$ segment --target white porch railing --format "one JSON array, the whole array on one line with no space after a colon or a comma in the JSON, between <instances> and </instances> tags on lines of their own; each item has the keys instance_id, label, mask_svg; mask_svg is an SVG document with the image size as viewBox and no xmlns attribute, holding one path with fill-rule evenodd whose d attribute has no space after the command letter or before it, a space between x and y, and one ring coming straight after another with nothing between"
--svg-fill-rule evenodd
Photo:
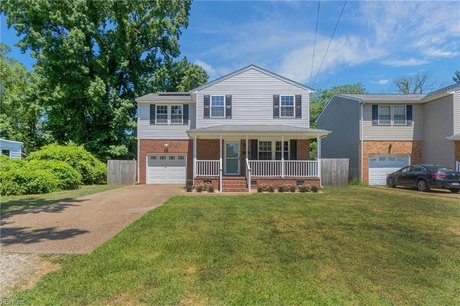
<instances>
[{"instance_id":1,"label":"white porch railing","mask_svg":"<svg viewBox=\"0 0 460 306\"><path fill-rule=\"evenodd\" d=\"M210 177L215 176L219 176L220 172L220 161L218 160L196 160L196 170L195 175L198 176L206 176Z\"/></svg>"},{"instance_id":2,"label":"white porch railing","mask_svg":"<svg viewBox=\"0 0 460 306\"><path fill-rule=\"evenodd\" d=\"M318 177L319 169L317 160L299 160L295 161L289 160L284 161L280 160L250 160L246 159L246 176L248 183L248 188L250 188L250 183L251 177L310 177ZM222 160L196 160L195 175L198 176L217 177L222 178Z\"/></svg>"},{"instance_id":3,"label":"white porch railing","mask_svg":"<svg viewBox=\"0 0 460 306\"><path fill-rule=\"evenodd\" d=\"M456 161L456 171L460 172L460 161Z\"/></svg>"},{"instance_id":4,"label":"white porch railing","mask_svg":"<svg viewBox=\"0 0 460 306\"><path fill-rule=\"evenodd\" d=\"M250 160L249 164L251 171L251 176L266 177L276 176L283 177L287 176L290 177L318 177L318 161L303 160L297 161L265 160Z\"/></svg>"}]
</instances>

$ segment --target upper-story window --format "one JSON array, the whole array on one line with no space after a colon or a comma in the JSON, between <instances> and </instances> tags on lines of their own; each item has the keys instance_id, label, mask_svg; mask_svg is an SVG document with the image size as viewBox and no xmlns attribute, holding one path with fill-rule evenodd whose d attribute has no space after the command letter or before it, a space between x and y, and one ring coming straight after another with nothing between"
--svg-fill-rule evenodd
<instances>
[{"instance_id":1,"label":"upper-story window","mask_svg":"<svg viewBox=\"0 0 460 306\"><path fill-rule=\"evenodd\" d=\"M378 121L379 125L390 125L391 123L391 106L379 106L378 113Z\"/></svg>"},{"instance_id":2,"label":"upper-story window","mask_svg":"<svg viewBox=\"0 0 460 306\"><path fill-rule=\"evenodd\" d=\"M394 125L406 125L407 123L407 121L406 106L404 105L400 106L393 106L393 121Z\"/></svg>"},{"instance_id":3,"label":"upper-story window","mask_svg":"<svg viewBox=\"0 0 460 306\"><path fill-rule=\"evenodd\" d=\"M168 124L168 106L166 105L157 105L156 108L156 118L155 120L156 124Z\"/></svg>"},{"instance_id":4,"label":"upper-story window","mask_svg":"<svg viewBox=\"0 0 460 306\"><path fill-rule=\"evenodd\" d=\"M183 124L183 105L156 105L155 119L155 123L158 124Z\"/></svg>"},{"instance_id":5,"label":"upper-story window","mask_svg":"<svg viewBox=\"0 0 460 306\"><path fill-rule=\"evenodd\" d=\"M225 116L225 96L211 96L211 117L214 118L224 118Z\"/></svg>"},{"instance_id":6,"label":"upper-story window","mask_svg":"<svg viewBox=\"0 0 460 306\"><path fill-rule=\"evenodd\" d=\"M170 108L170 116L171 124L182 124L183 122L183 106L181 105L171 105Z\"/></svg>"},{"instance_id":7,"label":"upper-story window","mask_svg":"<svg viewBox=\"0 0 460 306\"><path fill-rule=\"evenodd\" d=\"M280 117L283 118L294 118L295 113L294 104L294 96L280 96L280 110L281 108Z\"/></svg>"},{"instance_id":8,"label":"upper-story window","mask_svg":"<svg viewBox=\"0 0 460 306\"><path fill-rule=\"evenodd\" d=\"M407 109L406 105L395 105L391 106L387 105L378 105L378 125L407 125Z\"/></svg>"}]
</instances>

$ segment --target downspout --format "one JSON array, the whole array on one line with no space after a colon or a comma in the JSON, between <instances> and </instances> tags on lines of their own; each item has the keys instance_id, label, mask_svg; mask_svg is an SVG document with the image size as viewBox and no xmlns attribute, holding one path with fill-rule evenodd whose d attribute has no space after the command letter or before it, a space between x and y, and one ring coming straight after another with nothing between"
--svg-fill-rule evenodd
<instances>
[{"instance_id":1,"label":"downspout","mask_svg":"<svg viewBox=\"0 0 460 306\"><path fill-rule=\"evenodd\" d=\"M364 155L363 151L364 147L363 140L363 108L365 103L363 100L360 104L360 128L360 152L360 181L363 182L363 155Z\"/></svg>"},{"instance_id":2,"label":"downspout","mask_svg":"<svg viewBox=\"0 0 460 306\"><path fill-rule=\"evenodd\" d=\"M136 127L137 135L137 184L141 183L140 182L140 173L139 175L140 168L139 164L140 150L139 130L139 102L137 102L137 129Z\"/></svg>"}]
</instances>

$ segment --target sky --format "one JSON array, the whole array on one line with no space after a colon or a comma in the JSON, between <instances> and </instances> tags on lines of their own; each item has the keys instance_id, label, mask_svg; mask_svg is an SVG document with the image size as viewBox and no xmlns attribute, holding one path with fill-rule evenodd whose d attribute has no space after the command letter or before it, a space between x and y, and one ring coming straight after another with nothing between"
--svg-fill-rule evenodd
<instances>
[{"instance_id":1,"label":"sky","mask_svg":"<svg viewBox=\"0 0 460 306\"><path fill-rule=\"evenodd\" d=\"M335 86L359 82L371 93L391 93L396 91L393 81L400 76L410 76L422 72L431 72L434 84L432 90L451 84L454 72L460 69L460 1L348 1L344 7L344 1L324 1L320 2L319 16L317 20L318 1L196 1L192 4L188 28L184 29L180 40L182 55L205 69L212 80L250 64L254 64L316 89L325 89ZM1 41L13 47L19 40L13 29L6 29L5 16L1 16ZM10 55L31 69L35 60L28 54L22 54L16 47ZM343 7L343 12L332 42L331 37ZM314 31L318 19L318 32Z\"/></svg>"}]
</instances>

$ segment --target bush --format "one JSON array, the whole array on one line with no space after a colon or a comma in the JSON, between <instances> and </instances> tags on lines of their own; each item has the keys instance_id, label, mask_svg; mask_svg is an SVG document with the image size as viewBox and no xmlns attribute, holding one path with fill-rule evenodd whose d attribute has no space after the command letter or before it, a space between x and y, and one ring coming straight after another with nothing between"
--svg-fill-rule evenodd
<instances>
[{"instance_id":1,"label":"bush","mask_svg":"<svg viewBox=\"0 0 460 306\"><path fill-rule=\"evenodd\" d=\"M288 186L289 191L293 193L294 192L296 192L296 185L293 184L293 185Z\"/></svg>"},{"instance_id":2,"label":"bush","mask_svg":"<svg viewBox=\"0 0 460 306\"><path fill-rule=\"evenodd\" d=\"M275 190L274 186L269 184L259 184L261 185L257 185L257 191L260 192L274 192Z\"/></svg>"},{"instance_id":3,"label":"bush","mask_svg":"<svg viewBox=\"0 0 460 306\"><path fill-rule=\"evenodd\" d=\"M74 169L65 162L61 161L35 160L31 160L25 164L27 169L31 171L43 170L51 172L58 180L58 185L59 189L67 190L72 189L77 189L82 183L82 178L80 174Z\"/></svg>"},{"instance_id":4,"label":"bush","mask_svg":"<svg viewBox=\"0 0 460 306\"><path fill-rule=\"evenodd\" d=\"M320 187L316 185L312 185L314 186L311 186L311 191L317 193L320 189Z\"/></svg>"},{"instance_id":5,"label":"bush","mask_svg":"<svg viewBox=\"0 0 460 306\"><path fill-rule=\"evenodd\" d=\"M277 189L278 191L279 192L284 192L285 190L285 186L284 185L280 185L280 187L279 185Z\"/></svg>"},{"instance_id":6,"label":"bush","mask_svg":"<svg viewBox=\"0 0 460 306\"><path fill-rule=\"evenodd\" d=\"M207 192L213 193L214 192L214 188L212 184L210 184L207 189L209 191Z\"/></svg>"},{"instance_id":7,"label":"bush","mask_svg":"<svg viewBox=\"0 0 460 306\"><path fill-rule=\"evenodd\" d=\"M100 161L90 153L83 148L83 146L72 145L72 144L64 146L52 144L43 147L38 151L31 153L28 160L56 160L65 162L77 171L81 176L83 184L102 184L106 182L106 165Z\"/></svg>"},{"instance_id":8,"label":"bush","mask_svg":"<svg viewBox=\"0 0 460 306\"><path fill-rule=\"evenodd\" d=\"M0 176L0 195L40 194L43 193L47 193L59 190L59 180L52 171L41 169L36 169L32 171L27 167L20 167L6 172L2 172Z\"/></svg>"},{"instance_id":9,"label":"bush","mask_svg":"<svg viewBox=\"0 0 460 306\"><path fill-rule=\"evenodd\" d=\"M299 188L299 192L303 193L311 191L310 190L310 186L308 185L300 185Z\"/></svg>"},{"instance_id":10,"label":"bush","mask_svg":"<svg viewBox=\"0 0 460 306\"><path fill-rule=\"evenodd\" d=\"M197 192L201 193L204 189L204 184L202 183L198 185L197 185L195 189L196 189Z\"/></svg>"}]
</instances>

